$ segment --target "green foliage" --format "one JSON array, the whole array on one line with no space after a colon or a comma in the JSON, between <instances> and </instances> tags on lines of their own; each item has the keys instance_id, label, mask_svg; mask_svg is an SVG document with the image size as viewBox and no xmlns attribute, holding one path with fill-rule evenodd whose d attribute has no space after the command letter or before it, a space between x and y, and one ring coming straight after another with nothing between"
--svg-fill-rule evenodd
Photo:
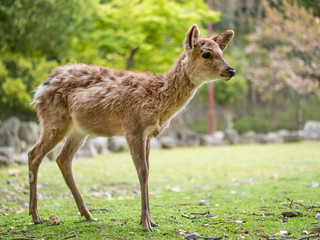
<instances>
[{"instance_id":1,"label":"green foliage","mask_svg":"<svg viewBox=\"0 0 320 240\"><path fill-rule=\"evenodd\" d=\"M57 61L48 61L43 58L26 58L18 54L8 54L0 58L0 108L4 110L27 110L31 108L31 94L38 84L46 79L47 74L53 67L57 66Z\"/></svg>"},{"instance_id":2,"label":"green foliage","mask_svg":"<svg viewBox=\"0 0 320 240\"><path fill-rule=\"evenodd\" d=\"M97 24L97 28L93 34L93 38L101 52L106 57L109 66L117 68L123 68L141 70L148 70L160 73L166 70L172 65L173 61L182 50L181 45L187 30L194 23L202 24L211 21L219 21L219 13L214 11L209 11L205 2L197 0L188 1L150 0L138 1L124 0L113 0L105 3L101 4ZM206 33L205 29L202 29L202 35Z\"/></svg>"},{"instance_id":3,"label":"green foliage","mask_svg":"<svg viewBox=\"0 0 320 240\"><path fill-rule=\"evenodd\" d=\"M85 30L88 22L87 16L90 12L90 1L80 0L56 1L58 0L35 0L31 1L19 0L14 1L0 0L0 52L18 53L27 57L40 56L45 56L58 59L62 56L67 56L67 52L73 38L80 37L81 33Z\"/></svg>"},{"instance_id":4,"label":"green foliage","mask_svg":"<svg viewBox=\"0 0 320 240\"><path fill-rule=\"evenodd\" d=\"M296 239L304 236L302 232L306 229L309 233L314 226L317 209L306 209L295 203L290 204L283 196L305 205L319 205L319 193L316 188L308 187L311 182L319 180L319 152L320 142L305 142L301 143L262 145L240 145L217 147L178 148L169 150L151 151L149 184L150 204L152 217L159 225L152 234L141 231L140 218L140 194L137 194L139 183L129 152L102 155L90 160L79 160L74 162L73 170L77 183L87 205L97 222L85 222L78 212L76 205L56 163L52 162L43 162L40 168L38 179L39 211L41 218L48 218L50 214L56 214L62 222L59 226L35 225L31 224L31 217L28 213L28 178L27 168L23 166L15 166L22 174L17 176L9 176L7 167L0 169L0 199L1 203L0 214L0 238L5 239L23 238L48 239L59 239L76 234L75 239L183 239L182 231L196 232L202 236L216 238L228 235L228 239L260 239L268 237L285 230L291 233L289 237ZM287 222L282 221L281 213L288 211L300 211L304 216L289 218ZM192 215L192 212L204 213L208 211L213 215L197 215L192 219L184 218L182 214ZM206 200L210 205L199 207L199 200Z\"/></svg>"},{"instance_id":5,"label":"green foliage","mask_svg":"<svg viewBox=\"0 0 320 240\"><path fill-rule=\"evenodd\" d=\"M296 130L297 128L297 123L298 122L294 121L296 114L294 105L287 107L281 107L278 109L273 109L275 108L265 106L264 108L255 109L249 114L244 115L238 117L234 119L234 128L238 130L241 134L242 133L252 130L263 133L281 130L279 129ZM304 99L301 103L303 110L303 114L302 125L308 120L315 120L320 119L319 104L316 100Z\"/></svg>"},{"instance_id":6,"label":"green foliage","mask_svg":"<svg viewBox=\"0 0 320 240\"><path fill-rule=\"evenodd\" d=\"M320 17L320 1L308 0L297 0L298 4L305 7L307 10L312 11L314 15Z\"/></svg>"}]
</instances>

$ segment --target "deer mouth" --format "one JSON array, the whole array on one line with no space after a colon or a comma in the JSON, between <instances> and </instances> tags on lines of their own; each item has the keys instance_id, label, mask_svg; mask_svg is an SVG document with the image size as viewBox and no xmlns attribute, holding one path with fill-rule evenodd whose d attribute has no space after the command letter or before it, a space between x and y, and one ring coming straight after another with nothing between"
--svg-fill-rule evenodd
<instances>
[{"instance_id":1,"label":"deer mouth","mask_svg":"<svg viewBox=\"0 0 320 240\"><path fill-rule=\"evenodd\" d=\"M221 75L222 79L226 81L228 81L234 76L226 75Z\"/></svg>"}]
</instances>

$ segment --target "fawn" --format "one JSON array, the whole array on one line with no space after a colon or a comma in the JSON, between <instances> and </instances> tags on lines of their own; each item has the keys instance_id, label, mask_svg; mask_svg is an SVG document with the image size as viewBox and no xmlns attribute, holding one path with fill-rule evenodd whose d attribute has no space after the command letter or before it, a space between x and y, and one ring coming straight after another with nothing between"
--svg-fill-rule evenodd
<instances>
[{"instance_id":1,"label":"fawn","mask_svg":"<svg viewBox=\"0 0 320 240\"><path fill-rule=\"evenodd\" d=\"M30 200L29 211L35 224L42 223L38 213L37 204L37 176L39 167L44 156L66 137L65 142L56 160L64 178L73 195L79 211L88 221L94 221L81 196L74 180L72 170L72 160L76 152L82 145L87 135L111 137L115 135L125 135L138 176L141 190L141 222L143 231L152 231L152 227L157 225L153 220L150 213L148 194L149 161L150 143L151 138L157 136L168 126L170 121L191 99L199 86L206 82L221 78L228 81L235 75L235 71L223 58L222 54L234 35L234 31L228 30L212 38L200 38L200 32L197 25L192 25L188 31L184 43L184 51L177 59L174 65L166 73L159 75L148 72L136 72L124 70L116 70L99 66L80 64L69 64L65 66L55 68L47 80L38 86L34 98L34 108L41 123L41 135L38 141L28 153L29 163Z\"/></svg>"}]
</instances>

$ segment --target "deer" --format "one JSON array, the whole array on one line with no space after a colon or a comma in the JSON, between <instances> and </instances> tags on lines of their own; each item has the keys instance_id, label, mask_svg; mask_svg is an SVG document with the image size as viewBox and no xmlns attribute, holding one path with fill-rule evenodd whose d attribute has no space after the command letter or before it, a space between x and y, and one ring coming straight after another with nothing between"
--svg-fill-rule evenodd
<instances>
[{"instance_id":1,"label":"deer","mask_svg":"<svg viewBox=\"0 0 320 240\"><path fill-rule=\"evenodd\" d=\"M214 37L208 38L200 38L200 32L198 26L194 23L187 32L184 42L184 50L176 60L175 64L166 72L160 75L149 72L118 70L100 66L81 64L69 64L55 68L44 82L39 85L34 93L33 106L40 123L41 131L39 139L28 153L29 185L30 189L29 200L29 214L34 224L42 224L38 211L37 202L37 184L38 170L44 156L64 139L64 144L56 159L56 161L66 183L72 194L80 214L88 221L95 221L85 204L74 180L72 169L72 161L77 151L83 144L88 135L111 137L117 135L124 135L126 139L139 180L141 197L141 219L142 231L153 232L152 227L158 226L153 220L150 212L148 190L150 142L152 138L161 134L168 126L171 120L191 99L202 84L219 79L228 80L235 76L235 70L223 59L223 52L235 34L232 30L227 30Z\"/></svg>"}]
</instances>

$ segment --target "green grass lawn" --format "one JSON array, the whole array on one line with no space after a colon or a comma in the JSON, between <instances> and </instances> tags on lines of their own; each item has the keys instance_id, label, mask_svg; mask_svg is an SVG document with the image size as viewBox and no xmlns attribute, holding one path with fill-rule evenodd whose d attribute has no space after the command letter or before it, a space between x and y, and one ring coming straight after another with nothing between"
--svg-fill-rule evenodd
<instances>
[{"instance_id":1,"label":"green grass lawn","mask_svg":"<svg viewBox=\"0 0 320 240\"><path fill-rule=\"evenodd\" d=\"M8 171L13 168L0 168L0 239L24 238L49 239L57 239L69 236L76 239L183 239L184 234L198 232L203 238L228 236L228 239L261 239L276 235L272 238L282 238L276 234L286 230L289 234L287 238L301 238L304 230L310 232L313 227L320 225L320 219L317 214L320 208L309 209L303 206L320 205L320 187L310 187L311 181L320 182L320 142L306 142L300 143L265 145L244 145L213 147L181 148L170 150L153 150L150 157L151 165L149 185L151 211L153 218L159 225L152 234L143 232L140 225L140 197L138 179L129 152L102 155L90 160L75 160L73 169L77 184L88 206L97 222L86 222L79 214L73 199L56 164L52 162L43 162L40 168L38 185L38 207L41 218L49 218L49 214L56 214L62 222L59 226L33 225L28 214L28 193L27 166L15 166L20 172L20 176L9 176ZM298 211L303 215L282 220L281 212ZM199 200L205 200L208 205L199 205ZM206 215L195 215L194 212L199 213L210 212ZM290 204L286 197L294 201ZM181 215L194 216L190 218Z\"/></svg>"}]
</instances>

